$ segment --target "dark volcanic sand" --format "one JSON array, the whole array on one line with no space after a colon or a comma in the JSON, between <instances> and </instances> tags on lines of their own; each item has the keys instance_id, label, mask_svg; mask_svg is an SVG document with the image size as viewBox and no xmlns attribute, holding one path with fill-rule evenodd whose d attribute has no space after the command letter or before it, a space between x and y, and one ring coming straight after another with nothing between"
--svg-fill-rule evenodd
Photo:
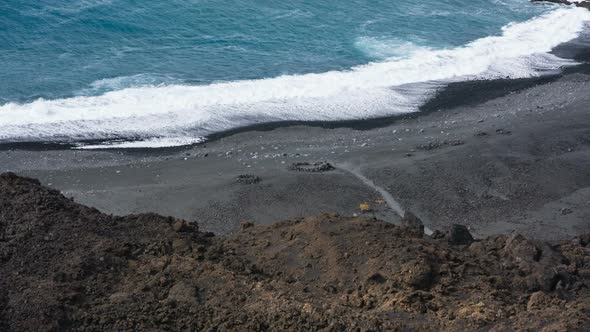
<instances>
[{"instance_id":1,"label":"dark volcanic sand","mask_svg":"<svg viewBox=\"0 0 590 332\"><path fill-rule=\"evenodd\" d=\"M0 151L0 169L38 178L45 184L59 188L77 201L114 214L154 212L197 221L203 229L223 234L235 230L241 220L265 224L280 220L333 211L348 216L358 212L360 202L367 202L376 207L376 216L387 221L398 222L398 215L385 205L374 204L384 196L377 189L388 192L402 207L417 214L430 228L439 229L454 223L467 224L476 236L516 231L540 239L565 239L590 230L590 78L585 67L578 67L575 72L560 76L529 80L461 83L453 85L424 107L424 112L400 119L384 119L365 122L365 126L377 127L367 130L297 125L262 131L244 131L220 138L206 144L187 148L127 151L26 150ZM296 172L288 169L292 162L314 162L326 160L337 169L324 172ZM250 184L235 180L241 174L251 175L261 180ZM353 170L378 187L374 188L348 170Z\"/></svg>"},{"instance_id":2,"label":"dark volcanic sand","mask_svg":"<svg viewBox=\"0 0 590 332\"><path fill-rule=\"evenodd\" d=\"M173 218L149 214L114 217L78 204L33 180L7 173L0 175L0 331L401 331L588 331L590 327L590 234L557 244L529 240L519 235L497 235L466 245L450 245L447 237L428 238L422 233L366 217L351 218L334 215L324 215L260 226L244 223L241 230L232 235L217 237L199 231L198 225Z\"/></svg>"}]
</instances>

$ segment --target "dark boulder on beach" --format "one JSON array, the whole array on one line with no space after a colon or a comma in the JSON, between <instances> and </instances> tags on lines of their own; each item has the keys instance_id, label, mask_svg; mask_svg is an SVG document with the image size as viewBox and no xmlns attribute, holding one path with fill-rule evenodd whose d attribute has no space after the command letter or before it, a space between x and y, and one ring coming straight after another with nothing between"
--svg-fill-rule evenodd
<instances>
[{"instance_id":1,"label":"dark boulder on beach","mask_svg":"<svg viewBox=\"0 0 590 332\"><path fill-rule=\"evenodd\" d=\"M448 239L449 244L456 245L468 245L474 242L474 238L473 237L466 226L457 224L453 224L449 230Z\"/></svg>"},{"instance_id":2,"label":"dark boulder on beach","mask_svg":"<svg viewBox=\"0 0 590 332\"><path fill-rule=\"evenodd\" d=\"M215 237L198 229L197 223L151 214L111 216L73 202L55 190L44 187L36 180L5 173L0 176L0 331L280 331L500 331L509 330L584 331L590 328L590 236L582 235L573 240L554 244L531 240L519 235L498 235L480 240L467 247L451 245L445 241L416 235L419 219L408 213L403 227L366 217L353 218L330 214L259 225L244 221L241 230L231 235Z\"/></svg>"},{"instance_id":3,"label":"dark boulder on beach","mask_svg":"<svg viewBox=\"0 0 590 332\"><path fill-rule=\"evenodd\" d=\"M255 184L260 182L263 180L259 177L254 175L248 174L241 174L243 175L238 175L236 178L236 182L242 184Z\"/></svg>"},{"instance_id":4,"label":"dark boulder on beach","mask_svg":"<svg viewBox=\"0 0 590 332\"><path fill-rule=\"evenodd\" d=\"M289 170L293 171L304 172L324 172L333 170L336 168L331 164L324 161L318 162L297 162L293 163L289 166Z\"/></svg>"}]
</instances>

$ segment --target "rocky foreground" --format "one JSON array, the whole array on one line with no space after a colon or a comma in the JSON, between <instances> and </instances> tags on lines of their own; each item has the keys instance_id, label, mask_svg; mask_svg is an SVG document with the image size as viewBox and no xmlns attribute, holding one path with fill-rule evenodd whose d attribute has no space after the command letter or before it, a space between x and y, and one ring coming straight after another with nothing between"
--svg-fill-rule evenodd
<instances>
[{"instance_id":1,"label":"rocky foreground","mask_svg":"<svg viewBox=\"0 0 590 332\"><path fill-rule=\"evenodd\" d=\"M559 331L590 330L590 234L557 244L529 240L519 235L498 235L463 245L450 244L449 234L435 232L435 238L425 236L411 227L400 227L367 217L351 218L328 215L281 222L268 226L255 226L245 222L240 233L222 237L199 231L197 224L152 214L115 217L78 204L32 179L5 173L0 176L0 331L138 331L275 331L282 330L305 331L479 330L492 331L528 330Z\"/></svg>"}]
</instances>

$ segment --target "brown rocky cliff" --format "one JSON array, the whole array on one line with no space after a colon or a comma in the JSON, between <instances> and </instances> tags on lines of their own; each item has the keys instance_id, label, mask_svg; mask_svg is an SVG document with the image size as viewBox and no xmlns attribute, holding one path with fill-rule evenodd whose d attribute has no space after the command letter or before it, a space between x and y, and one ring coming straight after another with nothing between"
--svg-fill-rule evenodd
<instances>
[{"instance_id":1,"label":"brown rocky cliff","mask_svg":"<svg viewBox=\"0 0 590 332\"><path fill-rule=\"evenodd\" d=\"M484 330L503 331L513 330L580 331L590 329L590 237L585 235L559 245L533 241L518 235L499 235L464 245L451 245L446 237L439 235L436 239L371 218L351 218L329 215L279 222L269 226L254 226L245 223L242 230L230 236L216 237L199 231L196 224L152 214L114 217L75 203L55 191L41 186L37 181L7 173L0 176L0 331L83 331L126 330L271 331L286 330L301 331Z\"/></svg>"}]
</instances>

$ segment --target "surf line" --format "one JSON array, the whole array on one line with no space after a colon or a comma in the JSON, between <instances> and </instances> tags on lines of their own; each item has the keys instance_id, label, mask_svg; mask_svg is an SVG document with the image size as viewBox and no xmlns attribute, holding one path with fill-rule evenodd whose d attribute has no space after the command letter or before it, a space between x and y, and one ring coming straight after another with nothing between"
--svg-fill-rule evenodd
<instances>
[{"instance_id":1,"label":"surf line","mask_svg":"<svg viewBox=\"0 0 590 332\"><path fill-rule=\"evenodd\" d=\"M343 170L349 173L354 176L360 180L366 185L379 193L390 208L398 214L402 219L405 215L405 211L402 207L400 203L386 190L382 187L377 185L370 179L366 177L356 168L352 167L348 164L344 163L345 164L335 164L338 168ZM433 233L431 229L424 225L424 232L427 236Z\"/></svg>"}]
</instances>

